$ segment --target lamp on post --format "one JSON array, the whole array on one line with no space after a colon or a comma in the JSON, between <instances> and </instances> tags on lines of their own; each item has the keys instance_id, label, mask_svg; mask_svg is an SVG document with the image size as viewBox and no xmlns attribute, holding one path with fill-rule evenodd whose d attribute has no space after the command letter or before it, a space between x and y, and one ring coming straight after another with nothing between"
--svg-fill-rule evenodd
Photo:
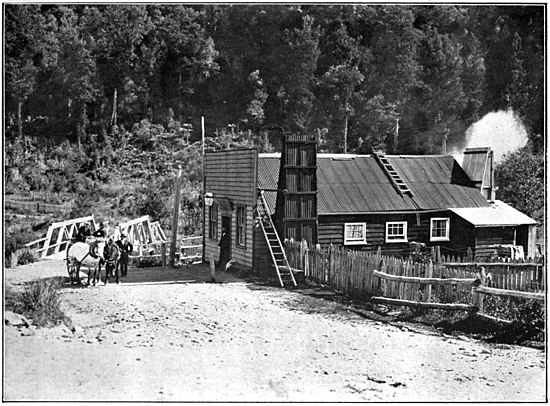
<instances>
[{"instance_id":1,"label":"lamp on post","mask_svg":"<svg viewBox=\"0 0 550 406\"><path fill-rule=\"evenodd\" d=\"M206 192L204 196L205 205L209 207L213 205L214 199L214 195L210 192Z\"/></svg>"}]
</instances>

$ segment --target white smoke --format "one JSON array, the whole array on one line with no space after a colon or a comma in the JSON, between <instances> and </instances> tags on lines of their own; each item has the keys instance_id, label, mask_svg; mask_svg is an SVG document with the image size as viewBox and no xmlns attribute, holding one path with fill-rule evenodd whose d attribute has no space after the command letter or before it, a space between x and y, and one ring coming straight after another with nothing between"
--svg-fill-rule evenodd
<instances>
[{"instance_id":1,"label":"white smoke","mask_svg":"<svg viewBox=\"0 0 550 406\"><path fill-rule=\"evenodd\" d=\"M516 150L526 145L528 138L527 133L525 128L513 111L511 109L488 113L481 119L469 127L466 132L466 144L464 149L451 151L451 153L461 165L465 148L482 147L490 147L494 152L494 163L500 162L505 154Z\"/></svg>"}]
</instances>

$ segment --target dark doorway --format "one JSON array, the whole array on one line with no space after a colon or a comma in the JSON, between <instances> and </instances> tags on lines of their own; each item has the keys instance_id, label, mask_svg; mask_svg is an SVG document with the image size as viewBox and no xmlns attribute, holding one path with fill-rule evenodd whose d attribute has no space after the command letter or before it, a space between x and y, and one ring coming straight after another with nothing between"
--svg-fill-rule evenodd
<instances>
[{"instance_id":1,"label":"dark doorway","mask_svg":"<svg viewBox=\"0 0 550 406\"><path fill-rule=\"evenodd\" d=\"M218 264L219 268L223 270L231 258L231 222L231 216L222 216L222 236L219 243L220 249L220 255Z\"/></svg>"}]
</instances>

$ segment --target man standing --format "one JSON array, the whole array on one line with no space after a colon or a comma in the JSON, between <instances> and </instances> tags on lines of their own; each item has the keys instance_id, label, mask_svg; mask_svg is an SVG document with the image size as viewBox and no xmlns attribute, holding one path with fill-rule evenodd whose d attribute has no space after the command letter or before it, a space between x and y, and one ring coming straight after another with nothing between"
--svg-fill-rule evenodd
<instances>
[{"instance_id":1,"label":"man standing","mask_svg":"<svg viewBox=\"0 0 550 406\"><path fill-rule=\"evenodd\" d=\"M106 227L106 226L104 222L100 222L98 230L94 231L92 234L93 237L95 237L95 240L90 242L90 255L95 258L99 257L98 256L98 251L97 253L98 247L98 238L105 239L107 234Z\"/></svg>"},{"instance_id":2,"label":"man standing","mask_svg":"<svg viewBox=\"0 0 550 406\"><path fill-rule=\"evenodd\" d=\"M121 276L123 277L127 276L128 266L129 253L133 251L133 247L131 243L125 234L121 234L120 239L116 242L120 249L121 253L119 264L121 268Z\"/></svg>"}]
</instances>

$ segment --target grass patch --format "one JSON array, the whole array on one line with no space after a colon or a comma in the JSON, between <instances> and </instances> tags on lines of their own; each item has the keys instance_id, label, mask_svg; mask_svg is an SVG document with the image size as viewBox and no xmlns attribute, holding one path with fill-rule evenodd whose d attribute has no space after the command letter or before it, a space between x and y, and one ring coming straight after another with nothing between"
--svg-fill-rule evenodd
<instances>
[{"instance_id":1,"label":"grass patch","mask_svg":"<svg viewBox=\"0 0 550 406\"><path fill-rule=\"evenodd\" d=\"M25 265L30 263L34 263L36 260L36 259L33 254L29 251L25 251L23 252L22 252L18 259L18 265Z\"/></svg>"},{"instance_id":2,"label":"grass patch","mask_svg":"<svg viewBox=\"0 0 550 406\"><path fill-rule=\"evenodd\" d=\"M56 326L62 323L68 323L69 319L60 308L60 300L59 289L62 284L64 279L60 277L49 278L36 280L27 283L21 291L15 291L11 289L6 289L6 308L16 313L21 314L32 320L34 325L38 327Z\"/></svg>"}]
</instances>

